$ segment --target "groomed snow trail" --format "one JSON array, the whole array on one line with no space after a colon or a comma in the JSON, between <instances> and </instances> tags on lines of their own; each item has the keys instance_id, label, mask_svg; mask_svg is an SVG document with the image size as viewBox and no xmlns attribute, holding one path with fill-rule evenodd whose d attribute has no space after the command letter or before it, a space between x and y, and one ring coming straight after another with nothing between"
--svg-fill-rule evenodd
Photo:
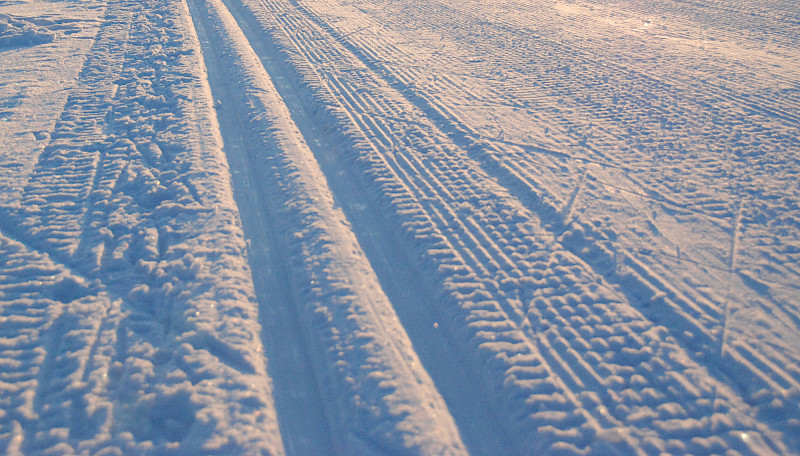
<instances>
[{"instance_id":1,"label":"groomed snow trail","mask_svg":"<svg viewBox=\"0 0 800 456\"><path fill-rule=\"evenodd\" d=\"M487 454L798 454L800 423L800 223L800 115L800 10L794 2L754 0L545 2L448 0L94 0L80 3L28 0L0 6L0 191L0 452L8 454Z\"/></svg>"},{"instance_id":2,"label":"groomed snow trail","mask_svg":"<svg viewBox=\"0 0 800 456\"><path fill-rule=\"evenodd\" d=\"M247 207L249 195L242 195L241 212L264 211L263 220L277 225L271 234L258 225L247 227L251 244L277 244L285 257L290 293L277 299L285 301L275 312L296 313L306 343L295 350L306 350L320 390L316 406L324 408L332 445L316 449L321 455L331 451L349 454L396 451L403 448L410 454L446 454L465 453L444 404L421 365L341 211L335 207L330 191L310 149L291 118L290 113L233 17L219 0L195 3L196 21L206 28L209 44L205 53L208 64L228 67L227 80L212 79L212 92L221 93L219 116L224 117L239 114L238 123L229 134L243 137L245 164L233 173L254 173L253 177L267 183L257 190L275 193L263 207ZM296 436L307 431L306 427L286 430ZM276 304L266 299L261 309L266 311ZM278 231L278 239L263 238ZM298 423L286 423L287 429ZM281 350L293 349L283 344Z\"/></svg>"}]
</instances>

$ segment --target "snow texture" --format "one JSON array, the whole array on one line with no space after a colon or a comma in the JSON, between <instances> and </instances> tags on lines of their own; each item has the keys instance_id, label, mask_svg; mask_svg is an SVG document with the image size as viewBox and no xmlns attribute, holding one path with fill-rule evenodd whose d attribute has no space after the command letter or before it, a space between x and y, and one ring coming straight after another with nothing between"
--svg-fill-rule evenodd
<instances>
[{"instance_id":1,"label":"snow texture","mask_svg":"<svg viewBox=\"0 0 800 456\"><path fill-rule=\"evenodd\" d=\"M790 0L621 1L329 0L21 0L0 3L0 454L273 455L524 455L799 454L800 423L800 5Z\"/></svg>"}]
</instances>

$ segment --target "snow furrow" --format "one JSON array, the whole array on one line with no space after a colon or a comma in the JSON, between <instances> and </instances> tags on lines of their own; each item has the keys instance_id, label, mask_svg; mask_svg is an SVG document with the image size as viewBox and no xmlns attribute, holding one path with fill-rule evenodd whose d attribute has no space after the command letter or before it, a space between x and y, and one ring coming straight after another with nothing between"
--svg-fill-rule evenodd
<instances>
[{"instance_id":1,"label":"snow furrow","mask_svg":"<svg viewBox=\"0 0 800 456\"><path fill-rule=\"evenodd\" d=\"M270 76L222 1L207 1L194 8L218 47L206 65L225 65L231 71L239 88L230 92L232 104L222 109L238 111L248 127L245 153L258 170L272 174L266 177L279 193L270 198L278 227L279 243L284 246L292 296L286 296L294 302L323 401L333 444L327 451L345 454L362 453L456 454L465 452L446 407L424 371L411 346L342 212L334 206L332 196L314 156L271 81Z\"/></svg>"}]
</instances>

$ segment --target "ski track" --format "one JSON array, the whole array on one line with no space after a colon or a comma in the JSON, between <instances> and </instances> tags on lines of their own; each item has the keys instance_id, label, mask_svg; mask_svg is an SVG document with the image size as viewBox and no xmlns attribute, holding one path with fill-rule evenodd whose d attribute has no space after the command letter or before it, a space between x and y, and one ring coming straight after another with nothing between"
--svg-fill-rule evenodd
<instances>
[{"instance_id":1,"label":"ski track","mask_svg":"<svg viewBox=\"0 0 800 456\"><path fill-rule=\"evenodd\" d=\"M794 2L760 0L532 2L337 0L96 0L42 14L35 1L0 6L0 75L19 73L19 80L0 83L0 133L9 134L0 175L0 450L7 454L798 454L800 423L800 302L797 298L800 258L800 191L797 180L800 9ZM49 62L68 49L61 90L49 89L36 75L56 75L56 69L12 70L11 59Z\"/></svg>"},{"instance_id":2,"label":"ski track","mask_svg":"<svg viewBox=\"0 0 800 456\"><path fill-rule=\"evenodd\" d=\"M342 213L334 207L330 192L308 146L290 117L289 112L235 21L221 1L211 1L196 5L195 11L208 11L205 28L214 30L208 37L221 43L222 48L206 53L212 64L227 64L241 72L236 79L244 82L240 87L228 89L242 97L228 96L222 104L226 112L243 109L241 119L250 127L242 135L251 135L249 167L260 170L257 177L265 180L272 167L275 177L271 187L281 192L272 214L280 214L281 243L286 251L289 280L297 313L307 341L299 350L308 350L326 410L334 451L349 454L398 451L405 447L409 453L446 454L463 452L455 426L447 420L442 399L435 393L412 348L355 239Z\"/></svg>"}]
</instances>

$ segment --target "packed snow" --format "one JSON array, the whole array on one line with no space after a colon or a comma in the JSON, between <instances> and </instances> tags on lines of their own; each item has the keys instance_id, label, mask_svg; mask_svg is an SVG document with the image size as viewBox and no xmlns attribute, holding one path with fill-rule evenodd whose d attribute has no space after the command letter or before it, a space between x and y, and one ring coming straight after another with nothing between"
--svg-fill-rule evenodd
<instances>
[{"instance_id":1,"label":"packed snow","mask_svg":"<svg viewBox=\"0 0 800 456\"><path fill-rule=\"evenodd\" d=\"M12 455L67 454L106 455L527 455L800 454L800 4L792 0L502 0L13 0L0 2L0 453Z\"/></svg>"}]
</instances>

